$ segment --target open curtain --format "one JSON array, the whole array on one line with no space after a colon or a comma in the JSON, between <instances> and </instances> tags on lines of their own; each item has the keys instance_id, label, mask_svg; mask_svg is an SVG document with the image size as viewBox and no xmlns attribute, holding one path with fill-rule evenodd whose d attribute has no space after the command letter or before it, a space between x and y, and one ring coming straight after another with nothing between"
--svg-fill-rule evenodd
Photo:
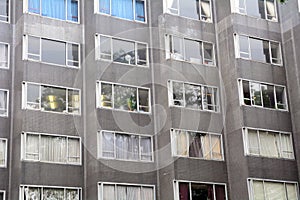
<instances>
[{"instance_id":1,"label":"open curtain","mask_svg":"<svg viewBox=\"0 0 300 200\"><path fill-rule=\"evenodd\" d=\"M101 13L110 14L110 0L100 0L99 3L99 12Z\"/></svg>"},{"instance_id":2,"label":"open curtain","mask_svg":"<svg viewBox=\"0 0 300 200\"><path fill-rule=\"evenodd\" d=\"M112 11L111 15L113 16L117 16L118 17L132 20L134 19L133 12L133 0L111 0L112 6Z\"/></svg>"},{"instance_id":3,"label":"open curtain","mask_svg":"<svg viewBox=\"0 0 300 200\"><path fill-rule=\"evenodd\" d=\"M135 2L136 8L135 7L136 11L135 9L136 15L136 20L145 22L145 14L144 5L144 1L140 0L136 0Z\"/></svg>"},{"instance_id":4,"label":"open curtain","mask_svg":"<svg viewBox=\"0 0 300 200\"><path fill-rule=\"evenodd\" d=\"M190 140L189 153L189 157L192 157L203 158L203 151L202 147L201 138L202 137L200 133L189 132Z\"/></svg>"},{"instance_id":5,"label":"open curtain","mask_svg":"<svg viewBox=\"0 0 300 200\"><path fill-rule=\"evenodd\" d=\"M4 44L0 44L0 67L5 68L9 67L8 66L8 46Z\"/></svg>"},{"instance_id":6,"label":"open curtain","mask_svg":"<svg viewBox=\"0 0 300 200\"><path fill-rule=\"evenodd\" d=\"M65 0L42 0L42 15L45 16L53 18L65 20L66 18L66 5Z\"/></svg>"},{"instance_id":7,"label":"open curtain","mask_svg":"<svg viewBox=\"0 0 300 200\"><path fill-rule=\"evenodd\" d=\"M78 1L76 0L67 0L67 20L71 21L78 22Z\"/></svg>"}]
</instances>

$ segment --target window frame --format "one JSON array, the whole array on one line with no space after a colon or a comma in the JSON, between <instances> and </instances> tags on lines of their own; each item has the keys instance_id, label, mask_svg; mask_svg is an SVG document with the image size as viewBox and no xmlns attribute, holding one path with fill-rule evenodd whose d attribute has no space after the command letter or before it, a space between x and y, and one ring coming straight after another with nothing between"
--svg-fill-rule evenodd
<instances>
[{"instance_id":1,"label":"window frame","mask_svg":"<svg viewBox=\"0 0 300 200\"><path fill-rule=\"evenodd\" d=\"M8 165L7 161L8 162L7 158L8 154L8 139L6 138L0 138L0 141L4 141L5 142L5 146L4 159L4 165L0 165L0 169L3 168L7 168L7 163ZM0 191L1 193L1 189Z\"/></svg>"},{"instance_id":2,"label":"window frame","mask_svg":"<svg viewBox=\"0 0 300 200\"><path fill-rule=\"evenodd\" d=\"M189 63L193 64L197 64L207 66L216 67L216 59L215 44L212 42L201 40L175 35L169 34L165 34L165 46L166 52L165 50L166 55L166 59L175 60ZM190 40L192 41L201 43L201 53L202 58L201 63L199 63L187 60L186 58L186 54L185 47L186 45L184 41L186 40ZM183 56L182 54L183 59L174 58L174 56L173 49L171 49L170 44L172 41L172 47L174 47L174 37L176 37L180 39L182 44L182 48ZM204 54L204 44L208 44L212 45L212 53L213 53L211 62L214 64L206 64L206 60Z\"/></svg>"},{"instance_id":3,"label":"window frame","mask_svg":"<svg viewBox=\"0 0 300 200\"><path fill-rule=\"evenodd\" d=\"M77 191L79 195L79 199L82 199L82 188L80 187L71 187L57 186L41 185L35 185L21 184L19 188L19 194L20 200L27 200L25 199L24 198L24 192L26 191L24 191L26 187L30 187L37 188L41 189L41 195L43 198L43 189L63 189L64 191L64 197L66 193L66 190L70 189L73 190L77 190ZM63 199L66 200L68 199Z\"/></svg>"},{"instance_id":4,"label":"window frame","mask_svg":"<svg viewBox=\"0 0 300 200\"><path fill-rule=\"evenodd\" d=\"M62 21L75 24L80 24L80 2L82 1L78 0L73 0L78 2L78 6L77 10L78 14L78 18L77 22L69 20L68 21L68 16L67 16L68 14L67 9L68 11L67 1L65 2L66 8L65 12L66 18L65 20L51 17L47 16L43 16L42 13L42 6L40 6L39 14L35 13L29 12L28 6L29 2L29 0L23 0L23 13L29 14L32 15L39 16L45 18L52 19L60 21ZM42 1L44 0L38 0L40 1L40 5L42 5Z\"/></svg>"},{"instance_id":5,"label":"window frame","mask_svg":"<svg viewBox=\"0 0 300 200\"><path fill-rule=\"evenodd\" d=\"M23 49L22 47L23 52L22 54L23 60L24 60L32 62L36 62L45 64L50 65L64 67L72 69L80 69L81 67L81 46L79 43L61 40L51 38L47 37L43 37L34 35L24 34L23 37ZM64 65L53 63L42 61L42 41L43 39L61 43L64 43L65 45L65 65ZM39 60L35 59L28 58L28 52L29 44L28 39L29 37L38 38L39 40L39 55L35 55L38 56L39 56ZM72 61L78 63L78 64L77 68L76 66L68 65L68 46L69 44L78 46L78 61Z\"/></svg>"},{"instance_id":6,"label":"window frame","mask_svg":"<svg viewBox=\"0 0 300 200\"><path fill-rule=\"evenodd\" d=\"M79 116L81 115L82 103L81 93L81 89L77 88L73 88L61 86L53 85L49 84L37 83L33 82L23 81L22 84L22 109L26 110L30 110L44 112L60 114L64 114L68 115ZM66 110L63 112L51 111L43 110L41 106L42 102L41 103L42 90L42 86L57 88L66 90ZM39 86L39 100L40 100L38 109L34 109L27 106L28 101L27 100L27 94L28 84ZM79 109L78 113L72 113L68 112L68 102L69 104L68 97L68 91L71 90L78 91L79 95Z\"/></svg>"},{"instance_id":7,"label":"window frame","mask_svg":"<svg viewBox=\"0 0 300 200\"><path fill-rule=\"evenodd\" d=\"M177 2L177 9L176 9L169 7L168 2L167 0L164 0L166 9L165 8L165 13L171 14L172 15L181 17L187 19L191 20L195 20L207 23L213 24L214 23L213 10L212 12L213 8L211 7L213 7L212 0L199 0L198 10L200 19L195 19L193 18L180 15L180 5L179 1L181 0L176 0ZM202 20L201 3L201 1L209 1L210 3L210 11L211 17L210 15L210 20ZM176 10L174 11L178 13L175 13L171 12L170 10Z\"/></svg>"},{"instance_id":8,"label":"window frame","mask_svg":"<svg viewBox=\"0 0 300 200\"><path fill-rule=\"evenodd\" d=\"M202 131L188 130L184 129L172 128L170 130L171 145L171 149L172 157L180 157L192 159L208 160L219 161L225 161L224 154L223 135L219 133L206 132ZM199 158L201 157L190 157L188 153L189 152L190 144L189 146L190 140L190 138L188 132L198 133L203 134L209 135L210 149L209 153L211 158L209 159L204 158L206 157ZM186 138L187 155L179 155L175 152L177 151L176 140L173 136L174 131L181 131L185 132ZM214 159L213 157L213 153L211 145L212 141L211 137L212 135L215 136L220 136L221 158L222 157L221 159Z\"/></svg>"},{"instance_id":9,"label":"window frame","mask_svg":"<svg viewBox=\"0 0 300 200\"><path fill-rule=\"evenodd\" d=\"M154 185L148 184L144 184L128 183L112 182L97 182L97 186L98 200L103 200L103 186L106 185L112 185L116 188L118 186L128 187L132 186L134 187L138 187L142 189L143 187L152 188L153 190L153 200L156 200L156 186Z\"/></svg>"},{"instance_id":10,"label":"window frame","mask_svg":"<svg viewBox=\"0 0 300 200\"><path fill-rule=\"evenodd\" d=\"M112 36L103 34L97 34L99 33L95 34L95 60L100 61L102 61L116 63L123 65L134 66L146 68L149 68L149 47L148 43L144 42L136 41L137 40L126 39L119 37ZM113 52L114 48L113 46L113 42L114 38L116 40L120 40L126 42L134 43L134 51L136 56L138 56L138 46L139 44L144 45L146 45L146 65L139 65L138 63L138 59L136 58L134 64L130 64L119 62L113 60ZM100 41L101 36L104 37L109 38L110 40L110 49L111 53L110 55L111 59L105 59L101 58L101 39Z\"/></svg>"},{"instance_id":11,"label":"window frame","mask_svg":"<svg viewBox=\"0 0 300 200\"><path fill-rule=\"evenodd\" d=\"M281 67L283 67L284 63L283 64L283 59L281 43L279 41L271 40L259 37L255 37L244 34L242 34L234 33L235 54L235 58L241 59L248 60L261 63L273 65ZM268 47L269 53L270 63L252 59L251 52L250 38L253 39L265 42L268 42ZM241 54L240 47L240 36L247 37L248 43L248 53L246 52L241 52L248 55L248 58L243 57L239 54ZM280 63L275 63L274 64L273 59L278 59L272 57L271 47L271 43L275 43L278 44L280 56L279 56L278 60L280 60Z\"/></svg>"},{"instance_id":12,"label":"window frame","mask_svg":"<svg viewBox=\"0 0 300 200\"><path fill-rule=\"evenodd\" d=\"M117 160L134 162L138 162L153 163L154 161L154 157L153 140L153 136L151 135L147 135L136 133L131 133L119 131L103 130L99 131L97 131L97 158L100 159ZM138 160L134 160L117 158L116 155L116 134L118 134L118 133L131 136L138 136L139 140L139 158ZM102 143L103 139L103 132L108 132L113 134L114 136L114 157L104 157L102 153L103 153ZM141 143L141 138L144 138L142 137L150 138L151 152L151 160L142 160Z\"/></svg>"},{"instance_id":13,"label":"window frame","mask_svg":"<svg viewBox=\"0 0 300 200\"><path fill-rule=\"evenodd\" d=\"M3 200L7 199L6 198L6 191L4 190L0 190L0 193L4 194L3 195Z\"/></svg>"},{"instance_id":14,"label":"window frame","mask_svg":"<svg viewBox=\"0 0 300 200\"><path fill-rule=\"evenodd\" d=\"M1 115L0 113L0 117L7 117L5 118L9 117L9 104L10 100L9 95L9 90L7 89L0 89L0 91L6 92L7 95L6 100L6 111L7 111L5 115Z\"/></svg>"},{"instance_id":15,"label":"window frame","mask_svg":"<svg viewBox=\"0 0 300 200\"><path fill-rule=\"evenodd\" d=\"M242 128L242 132L244 147L244 155L247 156L262 157L276 159L280 159L295 160L295 156L294 152L292 132L278 131L267 129L256 128L248 127L244 127ZM253 131L256 131L257 134L258 144L259 145L258 150L261 151L261 146L259 134L260 131L265 132L269 132L279 134L280 142L280 147L279 152L280 156L276 157L267 156L261 155L261 152L258 153L260 154L256 154L249 152L249 148L250 148L248 144L249 140L248 139L248 131L249 129ZM285 157L283 157L282 152L283 154L281 134L282 135L289 135L289 139L291 146L291 158Z\"/></svg>"},{"instance_id":16,"label":"window frame","mask_svg":"<svg viewBox=\"0 0 300 200\"><path fill-rule=\"evenodd\" d=\"M285 191L285 196L287 195L286 186L286 184L294 184L296 188L296 190L297 200L299 197L299 192L298 182L292 181L277 180L269 179L253 178L247 178L247 182L248 192L249 200L254 200L254 198L253 181L261 181L263 184L263 188L265 188L264 182L277 183L282 183L284 187ZM264 198L266 199L265 195L266 195L264 190Z\"/></svg>"},{"instance_id":17,"label":"window frame","mask_svg":"<svg viewBox=\"0 0 300 200\"><path fill-rule=\"evenodd\" d=\"M127 84L115 83L107 81L102 81L98 80L96 83L96 108L112 110L120 111L124 112L135 113L144 114L148 114L148 115L152 113L151 96L151 92L150 88L137 86L129 85ZM137 90L137 111L124 110L116 108L114 108L114 103L115 105L114 98L114 85L119 86L134 88ZM107 107L101 106L102 101L100 95L101 97L101 83L113 85L112 86L112 107ZM144 90L148 90L148 102L149 112L140 111L139 104L139 94L138 90L140 89Z\"/></svg>"},{"instance_id":18,"label":"window frame","mask_svg":"<svg viewBox=\"0 0 300 200\"><path fill-rule=\"evenodd\" d=\"M147 18L147 0L142 0L140 1L144 1L144 10L145 20L144 22L136 19L135 11L136 9L136 5L135 0L131 0L133 1L133 14L134 18L133 20L124 18L118 16L114 16L111 14L112 12L112 5L111 7L112 2L111 1L113 0L109 0L110 5L110 9L109 14L104 13L100 12L100 7L99 0L94 0L94 13L97 14L111 17L116 18L122 20L124 20L134 22L145 24L147 24L148 23Z\"/></svg>"},{"instance_id":19,"label":"window frame","mask_svg":"<svg viewBox=\"0 0 300 200\"><path fill-rule=\"evenodd\" d=\"M7 19L7 21L0 20L0 23L4 23L9 24L11 23L10 15L11 17L11 0L8 0L8 16L2 16L1 14L1 17L6 17Z\"/></svg>"},{"instance_id":20,"label":"window frame","mask_svg":"<svg viewBox=\"0 0 300 200\"><path fill-rule=\"evenodd\" d=\"M169 107L175 107L187 109L191 110L209 112L216 113L220 113L221 107L220 109L219 88L215 86L211 86L202 84L189 82L173 80L169 79L167 83L168 93L168 101ZM184 84L188 84L198 86L201 88L201 96L203 100L204 92L204 88L210 88L214 90L212 91L216 90L216 92L217 96L215 97L216 101L215 104L207 104L207 108L208 106L212 106L215 108L214 110L204 109L204 105L203 101L201 102L202 108L203 109L198 109L187 107L186 108L185 93L185 87L183 87L183 106L179 105L175 105L172 103L173 99L173 82L180 83ZM212 99L214 99L213 97Z\"/></svg>"},{"instance_id":21,"label":"window frame","mask_svg":"<svg viewBox=\"0 0 300 200\"><path fill-rule=\"evenodd\" d=\"M31 132L22 132L21 137L21 161L27 162L31 162L46 163L53 164L72 165L81 166L82 164L82 152L81 137L77 136L66 135L56 134L45 133ZM53 138L58 137L66 139L66 156L65 158L66 162L62 162L42 161L41 158L41 138L42 136L51 137ZM27 160L26 155L28 153L26 150L27 141L27 137L28 133L30 135L34 135L39 137L38 152L38 159L36 160L32 159L28 159ZM77 163L68 161L70 157L68 149L69 149L69 139L78 139L79 145L79 151L80 153L79 158L79 162Z\"/></svg>"},{"instance_id":22,"label":"window frame","mask_svg":"<svg viewBox=\"0 0 300 200\"><path fill-rule=\"evenodd\" d=\"M256 108L260 108L270 110L274 110L278 111L289 112L288 98L287 93L287 87L283 85L276 84L263 82L259 81L251 80L247 79L243 79L239 78L238 81L239 99L241 107L242 106L244 106ZM272 108L264 107L263 98L261 87L261 85L273 86L274 88L274 99L275 107L277 108ZM260 88L261 102L262 105L261 106L257 105L252 105L252 98L250 88L250 83L254 83L259 84ZM285 103L286 108L284 109L279 109L276 95L276 87L279 87L284 88L285 99L286 105ZM251 105L248 105L244 103L244 99L243 82L245 81L249 82L249 89L250 101Z\"/></svg>"},{"instance_id":23,"label":"window frame","mask_svg":"<svg viewBox=\"0 0 300 200\"><path fill-rule=\"evenodd\" d=\"M7 45L7 67L0 67L0 69L2 69L6 70L10 68L10 44L6 42L1 42L0 40L0 44Z\"/></svg>"},{"instance_id":24,"label":"window frame","mask_svg":"<svg viewBox=\"0 0 300 200\"><path fill-rule=\"evenodd\" d=\"M173 179L173 188L174 200L180 200L179 197L179 183L188 183L189 185L189 193L192 194L191 191L191 184L194 183L199 184L212 185L213 187L214 199L216 199L216 195L215 186L218 185L224 186L225 190L225 196L226 200L228 200L227 184L225 183L210 182L196 181L180 180ZM192 197L190 196L190 198L192 200Z\"/></svg>"}]
</instances>

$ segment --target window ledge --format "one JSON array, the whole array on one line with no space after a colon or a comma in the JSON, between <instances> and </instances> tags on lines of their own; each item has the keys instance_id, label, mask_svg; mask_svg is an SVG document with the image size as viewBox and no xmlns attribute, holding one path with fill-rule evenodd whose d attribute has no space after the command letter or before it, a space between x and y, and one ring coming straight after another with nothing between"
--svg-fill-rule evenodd
<instances>
[{"instance_id":1,"label":"window ledge","mask_svg":"<svg viewBox=\"0 0 300 200\"><path fill-rule=\"evenodd\" d=\"M207 159L203 158L191 157L185 156L173 155L171 156L175 159L183 158L195 160L198 160L211 161L224 162L225 161L223 157L223 159Z\"/></svg>"},{"instance_id":2,"label":"window ledge","mask_svg":"<svg viewBox=\"0 0 300 200\"><path fill-rule=\"evenodd\" d=\"M79 26L80 22L78 19L78 22L76 22L68 20L64 20L56 18L48 17L49 16L45 16L38 14L29 12L25 12L27 13L23 13L28 15L31 16L36 16L47 19L54 20L58 21L65 22L72 24L78 24Z\"/></svg>"},{"instance_id":3,"label":"window ledge","mask_svg":"<svg viewBox=\"0 0 300 200\"><path fill-rule=\"evenodd\" d=\"M96 59L96 61L101 62L105 62L117 64L127 66L136 67L145 68L149 68L149 64L145 65L136 65L119 62L114 61L110 60L102 59Z\"/></svg>"},{"instance_id":4,"label":"window ledge","mask_svg":"<svg viewBox=\"0 0 300 200\"><path fill-rule=\"evenodd\" d=\"M174 13L165 12L165 14L168 14L172 16L176 16L184 19L192 20L197 22L201 22L209 24L213 24L213 21L205 21L198 19L191 18L184 16L173 14Z\"/></svg>"},{"instance_id":5,"label":"window ledge","mask_svg":"<svg viewBox=\"0 0 300 200\"><path fill-rule=\"evenodd\" d=\"M187 63L193 65L202 66L216 68L218 67L214 64L212 65L200 63L193 62L185 60L177 59L168 58L165 60L173 62L172 61Z\"/></svg>"},{"instance_id":6,"label":"window ledge","mask_svg":"<svg viewBox=\"0 0 300 200\"><path fill-rule=\"evenodd\" d=\"M197 111L203 112L214 113L218 114L221 112L219 111L204 110L191 108L180 106L173 105L169 105L170 108L179 108L188 110Z\"/></svg>"},{"instance_id":7,"label":"window ledge","mask_svg":"<svg viewBox=\"0 0 300 200\"><path fill-rule=\"evenodd\" d=\"M151 115L151 112L143 112L133 111L118 109L113 108L101 107L97 106L98 109L109 110L113 111L117 111L129 113L142 114Z\"/></svg>"},{"instance_id":8,"label":"window ledge","mask_svg":"<svg viewBox=\"0 0 300 200\"><path fill-rule=\"evenodd\" d=\"M235 58L238 59L252 62L257 63L259 63L267 65L280 67L284 68L283 65L284 64L277 64L264 62L251 59L244 58L238 57Z\"/></svg>"},{"instance_id":9,"label":"window ledge","mask_svg":"<svg viewBox=\"0 0 300 200\"><path fill-rule=\"evenodd\" d=\"M62 67L70 69L78 69L76 70L80 69L80 65L77 67L73 66L63 65L51 63L40 61L35 60L31 59L23 59L24 61L31 62L39 63L53 66Z\"/></svg>"},{"instance_id":10,"label":"window ledge","mask_svg":"<svg viewBox=\"0 0 300 200\"><path fill-rule=\"evenodd\" d=\"M271 20L262 18L249 15L242 13L236 12L232 12L232 13L247 17L257 20L261 20L269 22L273 22L278 23L278 15L276 19L277 20Z\"/></svg>"},{"instance_id":11,"label":"window ledge","mask_svg":"<svg viewBox=\"0 0 300 200\"><path fill-rule=\"evenodd\" d=\"M79 114L64 112L47 111L40 109L34 109L26 108L22 108L22 110L27 111L34 111L46 113L50 113L63 115L72 116L79 116L77 117L81 116L81 111Z\"/></svg>"},{"instance_id":12,"label":"window ledge","mask_svg":"<svg viewBox=\"0 0 300 200\"><path fill-rule=\"evenodd\" d=\"M124 18L122 18L120 17L107 14L98 12L94 13L97 15L111 17L117 19L123 20L131 22L143 24L147 24L147 20L145 20L145 22L137 20L132 20Z\"/></svg>"},{"instance_id":13,"label":"window ledge","mask_svg":"<svg viewBox=\"0 0 300 200\"><path fill-rule=\"evenodd\" d=\"M242 106L251 108L255 108L269 110L274 111L289 112L288 108L287 110L281 109L275 109L269 108L258 106L248 105L242 104Z\"/></svg>"},{"instance_id":14,"label":"window ledge","mask_svg":"<svg viewBox=\"0 0 300 200\"><path fill-rule=\"evenodd\" d=\"M245 156L249 158L255 158L270 159L282 160L291 161L295 161L295 158L290 158L276 157L270 157L258 155L246 154Z\"/></svg>"},{"instance_id":15,"label":"window ledge","mask_svg":"<svg viewBox=\"0 0 300 200\"><path fill-rule=\"evenodd\" d=\"M121 159L113 158L99 157L99 155L97 159L100 160L115 161L130 162L144 164L150 164L152 163L153 165L154 161L155 160L150 161L138 160L133 160Z\"/></svg>"},{"instance_id":16,"label":"window ledge","mask_svg":"<svg viewBox=\"0 0 300 200\"><path fill-rule=\"evenodd\" d=\"M53 164L59 165L74 166L82 166L82 164L80 163L69 163L55 162L45 161L41 161L31 160L21 159L22 162L29 163L38 163Z\"/></svg>"}]
</instances>

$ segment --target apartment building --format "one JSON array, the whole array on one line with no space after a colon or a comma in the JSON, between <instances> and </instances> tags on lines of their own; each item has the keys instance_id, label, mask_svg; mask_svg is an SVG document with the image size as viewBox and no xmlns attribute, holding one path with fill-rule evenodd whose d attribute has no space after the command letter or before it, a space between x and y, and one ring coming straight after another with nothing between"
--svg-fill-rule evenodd
<instances>
[{"instance_id":1,"label":"apartment building","mask_svg":"<svg viewBox=\"0 0 300 200\"><path fill-rule=\"evenodd\" d=\"M0 0L0 200L35 200L50 199L73 200L262 200L299 200L300 144L300 63L300 1L290 0L281 5L277 0L98 0L91 1L72 0Z\"/></svg>"}]
</instances>

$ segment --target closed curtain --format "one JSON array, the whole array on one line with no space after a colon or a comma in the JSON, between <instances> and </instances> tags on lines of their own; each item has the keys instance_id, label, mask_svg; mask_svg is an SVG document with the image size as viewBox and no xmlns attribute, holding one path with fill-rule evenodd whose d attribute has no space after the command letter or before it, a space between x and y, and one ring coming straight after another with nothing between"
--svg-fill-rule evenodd
<instances>
[{"instance_id":1,"label":"closed curtain","mask_svg":"<svg viewBox=\"0 0 300 200\"><path fill-rule=\"evenodd\" d=\"M120 134L116 134L116 150L117 158L123 159L134 160L138 160L139 158L139 139L137 136L131 135Z\"/></svg>"},{"instance_id":2,"label":"closed curtain","mask_svg":"<svg viewBox=\"0 0 300 200\"><path fill-rule=\"evenodd\" d=\"M78 22L78 1L74 0L67 0L67 20L71 21Z\"/></svg>"},{"instance_id":3,"label":"closed curtain","mask_svg":"<svg viewBox=\"0 0 300 200\"><path fill-rule=\"evenodd\" d=\"M68 162L73 163L79 163L80 161L80 146L79 139L69 138L68 141Z\"/></svg>"},{"instance_id":4,"label":"closed curtain","mask_svg":"<svg viewBox=\"0 0 300 200\"><path fill-rule=\"evenodd\" d=\"M28 0L28 12L39 14L41 14L40 11L40 0Z\"/></svg>"},{"instance_id":5,"label":"closed curtain","mask_svg":"<svg viewBox=\"0 0 300 200\"><path fill-rule=\"evenodd\" d=\"M65 0L42 0L42 15L45 16L53 18L65 20L66 18L66 7Z\"/></svg>"},{"instance_id":6,"label":"closed curtain","mask_svg":"<svg viewBox=\"0 0 300 200\"><path fill-rule=\"evenodd\" d=\"M190 197L189 188L189 184L187 183L179 183L179 200L190 200L189 195Z\"/></svg>"},{"instance_id":7,"label":"closed curtain","mask_svg":"<svg viewBox=\"0 0 300 200\"><path fill-rule=\"evenodd\" d=\"M176 155L186 156L187 154L187 135L185 131L175 131L176 137Z\"/></svg>"},{"instance_id":8,"label":"closed curtain","mask_svg":"<svg viewBox=\"0 0 300 200\"><path fill-rule=\"evenodd\" d=\"M145 19L145 14L144 5L144 1L142 1L136 0L136 20L141 21L143 21L144 23Z\"/></svg>"},{"instance_id":9,"label":"closed curtain","mask_svg":"<svg viewBox=\"0 0 300 200\"><path fill-rule=\"evenodd\" d=\"M266 199L271 200L284 200L285 198L285 191L284 184L282 183L268 182L264 182L265 189L265 193Z\"/></svg>"},{"instance_id":10,"label":"closed curtain","mask_svg":"<svg viewBox=\"0 0 300 200\"><path fill-rule=\"evenodd\" d=\"M141 160L145 160L150 161L152 160L152 155L151 138L149 137L141 137L140 140L141 156Z\"/></svg>"},{"instance_id":11,"label":"closed curtain","mask_svg":"<svg viewBox=\"0 0 300 200\"><path fill-rule=\"evenodd\" d=\"M8 49L7 45L3 44L0 44L0 67L9 67L7 66L8 58Z\"/></svg>"},{"instance_id":12,"label":"closed curtain","mask_svg":"<svg viewBox=\"0 0 300 200\"><path fill-rule=\"evenodd\" d=\"M219 185L215 185L215 188L216 200L226 200L226 196L225 192L226 194L225 190L225 186Z\"/></svg>"},{"instance_id":13,"label":"closed curtain","mask_svg":"<svg viewBox=\"0 0 300 200\"><path fill-rule=\"evenodd\" d=\"M268 132L260 131L260 137L261 151L261 155L269 157L279 157L279 151L280 145L279 134L275 134Z\"/></svg>"},{"instance_id":14,"label":"closed curtain","mask_svg":"<svg viewBox=\"0 0 300 200\"><path fill-rule=\"evenodd\" d=\"M58 162L63 163L61 162L66 162L66 139L64 138L58 137L42 136L41 139L41 160L44 161L54 162Z\"/></svg>"},{"instance_id":15,"label":"closed curtain","mask_svg":"<svg viewBox=\"0 0 300 200\"><path fill-rule=\"evenodd\" d=\"M127 200L141 200L141 196L140 187L137 187L127 186Z\"/></svg>"},{"instance_id":16,"label":"closed curtain","mask_svg":"<svg viewBox=\"0 0 300 200\"><path fill-rule=\"evenodd\" d=\"M27 134L26 141L26 146L25 153L26 151L25 157L26 159L33 160L39 160L39 135L37 135Z\"/></svg>"},{"instance_id":17,"label":"closed curtain","mask_svg":"<svg viewBox=\"0 0 300 200\"><path fill-rule=\"evenodd\" d=\"M255 130L248 130L248 150L250 154L254 154L259 155L260 153L259 144L257 131Z\"/></svg>"},{"instance_id":18,"label":"closed curtain","mask_svg":"<svg viewBox=\"0 0 300 200\"><path fill-rule=\"evenodd\" d=\"M5 160L6 148L6 144L5 140L0 140L0 166L3 166L5 164Z\"/></svg>"},{"instance_id":19,"label":"closed curtain","mask_svg":"<svg viewBox=\"0 0 300 200\"><path fill-rule=\"evenodd\" d=\"M114 148L115 148L114 145L114 133L108 132L103 132L102 135L102 156L104 157L113 158L115 157Z\"/></svg>"},{"instance_id":20,"label":"closed curtain","mask_svg":"<svg viewBox=\"0 0 300 200\"><path fill-rule=\"evenodd\" d=\"M253 181L253 195L252 193L253 197L253 200L264 200L264 189L263 182L261 181Z\"/></svg>"},{"instance_id":21,"label":"closed curtain","mask_svg":"<svg viewBox=\"0 0 300 200\"><path fill-rule=\"evenodd\" d=\"M215 159L222 159L222 155L221 142L221 136L215 135L211 135L211 141L212 157Z\"/></svg>"},{"instance_id":22,"label":"closed curtain","mask_svg":"<svg viewBox=\"0 0 300 200\"><path fill-rule=\"evenodd\" d=\"M115 200L115 186L113 185L104 185L103 188L103 200Z\"/></svg>"},{"instance_id":23,"label":"closed curtain","mask_svg":"<svg viewBox=\"0 0 300 200\"><path fill-rule=\"evenodd\" d=\"M112 11L111 15L116 16L122 18L133 20L134 19L133 12L133 0L111 0L112 7Z\"/></svg>"},{"instance_id":24,"label":"closed curtain","mask_svg":"<svg viewBox=\"0 0 300 200\"><path fill-rule=\"evenodd\" d=\"M0 115L6 114L7 110L7 92L5 91L0 91Z\"/></svg>"},{"instance_id":25,"label":"closed curtain","mask_svg":"<svg viewBox=\"0 0 300 200\"><path fill-rule=\"evenodd\" d=\"M287 158L293 158L293 151L290 135L288 134L281 134L281 149L282 157Z\"/></svg>"},{"instance_id":26,"label":"closed curtain","mask_svg":"<svg viewBox=\"0 0 300 200\"><path fill-rule=\"evenodd\" d=\"M286 189L288 200L295 200L299 199L297 197L297 188L295 184L292 184L286 183Z\"/></svg>"},{"instance_id":27,"label":"closed curtain","mask_svg":"<svg viewBox=\"0 0 300 200\"><path fill-rule=\"evenodd\" d=\"M99 12L101 13L110 14L110 0L100 0L99 3Z\"/></svg>"},{"instance_id":28,"label":"closed curtain","mask_svg":"<svg viewBox=\"0 0 300 200\"><path fill-rule=\"evenodd\" d=\"M142 187L142 200L154 200L153 189L154 188L146 187Z\"/></svg>"},{"instance_id":29,"label":"closed curtain","mask_svg":"<svg viewBox=\"0 0 300 200\"><path fill-rule=\"evenodd\" d=\"M126 195L126 187L124 186L117 186L117 199L115 200L127 200Z\"/></svg>"},{"instance_id":30,"label":"closed curtain","mask_svg":"<svg viewBox=\"0 0 300 200\"><path fill-rule=\"evenodd\" d=\"M207 134L203 137L201 137L203 149L203 152L204 158L209 159L211 159L211 151L210 138L209 134Z\"/></svg>"}]
</instances>

